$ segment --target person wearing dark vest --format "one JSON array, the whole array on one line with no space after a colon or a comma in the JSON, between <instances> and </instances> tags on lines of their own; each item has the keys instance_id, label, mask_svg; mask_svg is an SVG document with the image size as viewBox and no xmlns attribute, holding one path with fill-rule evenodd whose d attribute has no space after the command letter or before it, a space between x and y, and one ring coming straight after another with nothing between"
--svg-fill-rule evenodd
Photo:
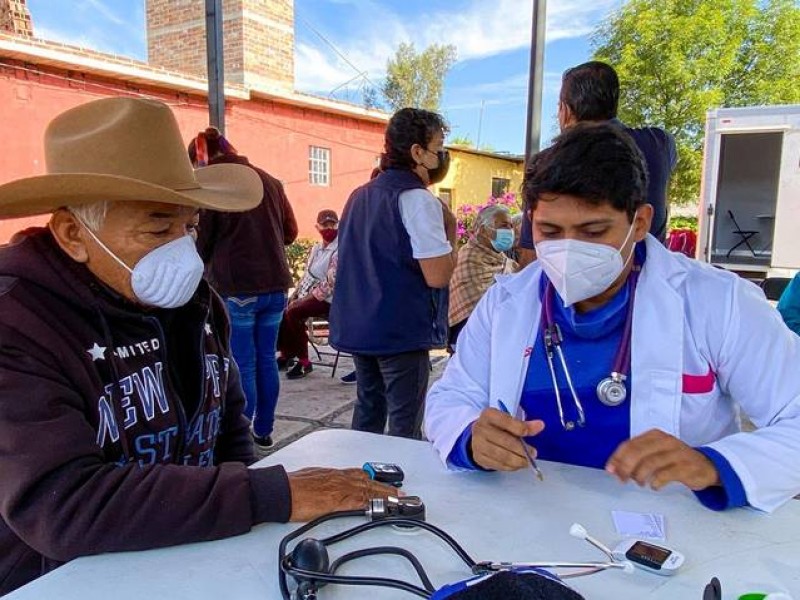
<instances>
[{"instance_id":1,"label":"person wearing dark vest","mask_svg":"<svg viewBox=\"0 0 800 600\"><path fill-rule=\"evenodd\" d=\"M632 128L625 125L617 119L620 90L619 80L616 71L608 64L597 61L591 61L566 70L563 75L558 108L558 120L562 132L580 122L609 122L617 125L630 136L644 156L649 177L646 200L653 208L653 218L649 232L663 244L666 239L668 219L667 189L671 175L677 163L677 152L673 136L659 127ZM527 264L535 258L530 217L526 212L523 219L520 241L522 264Z\"/></svg>"},{"instance_id":2,"label":"person wearing dark vest","mask_svg":"<svg viewBox=\"0 0 800 600\"><path fill-rule=\"evenodd\" d=\"M440 114L419 109L403 108L394 115L387 126L381 173L352 193L344 209L339 230L339 262L330 316L330 342L335 349L353 354L357 377L357 401L351 427L356 430L384 433L387 427L390 435L419 438L421 434L422 410L429 377L429 350L445 347L447 339L448 284L456 263L456 220L450 209L425 188L443 179L449 166L449 156L443 148L446 126Z\"/></svg>"}]
</instances>

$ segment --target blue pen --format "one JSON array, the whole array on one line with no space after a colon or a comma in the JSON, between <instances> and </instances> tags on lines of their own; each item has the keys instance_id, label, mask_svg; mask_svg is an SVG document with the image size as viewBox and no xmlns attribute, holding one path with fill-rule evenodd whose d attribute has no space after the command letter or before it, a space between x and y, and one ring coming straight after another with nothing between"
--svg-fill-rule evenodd
<instances>
[{"instance_id":1,"label":"blue pen","mask_svg":"<svg viewBox=\"0 0 800 600\"><path fill-rule=\"evenodd\" d=\"M525 442L523 437L519 438L525 454L528 460L530 465L539 481L543 481L544 478L542 473L536 464L535 460L531 454L527 444ZM502 400L498 400L498 405L501 411L510 416L513 416Z\"/></svg>"}]
</instances>

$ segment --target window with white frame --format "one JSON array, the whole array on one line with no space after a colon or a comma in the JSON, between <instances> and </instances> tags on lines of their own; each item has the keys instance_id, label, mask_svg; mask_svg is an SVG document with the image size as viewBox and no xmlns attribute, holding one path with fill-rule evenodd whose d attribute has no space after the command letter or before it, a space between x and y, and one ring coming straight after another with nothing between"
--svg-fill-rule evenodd
<instances>
[{"instance_id":1,"label":"window with white frame","mask_svg":"<svg viewBox=\"0 0 800 600\"><path fill-rule=\"evenodd\" d=\"M441 188L438 191L438 196L452 211L453 207L453 189Z\"/></svg>"},{"instance_id":2,"label":"window with white frame","mask_svg":"<svg viewBox=\"0 0 800 600\"><path fill-rule=\"evenodd\" d=\"M309 146L309 182L312 185L325 186L330 186L330 156L331 150L328 148L313 146Z\"/></svg>"},{"instance_id":3,"label":"window with white frame","mask_svg":"<svg viewBox=\"0 0 800 600\"><path fill-rule=\"evenodd\" d=\"M510 179L504 178L500 178L492 177L492 196L496 198L500 197L507 193L510 186Z\"/></svg>"}]
</instances>

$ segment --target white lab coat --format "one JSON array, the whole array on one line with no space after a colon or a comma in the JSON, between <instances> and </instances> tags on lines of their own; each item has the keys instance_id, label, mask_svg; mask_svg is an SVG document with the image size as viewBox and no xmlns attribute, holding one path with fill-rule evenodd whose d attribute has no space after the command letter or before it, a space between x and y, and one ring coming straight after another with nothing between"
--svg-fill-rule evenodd
<instances>
[{"instance_id":1,"label":"white lab coat","mask_svg":"<svg viewBox=\"0 0 800 600\"><path fill-rule=\"evenodd\" d=\"M693 446L706 445L723 454L742 481L750 506L770 512L800 491L800 338L785 326L776 310L769 305L759 288L733 274L668 251L654 238L647 236L647 259L638 283L633 316L631 426L632 437L657 428ZM496 407L501 399L513 413L517 412L532 347L539 329L541 306L538 294L541 268L535 263L518 274L501 276L481 300L459 336L457 352L451 359L442 378L431 388L426 401L425 432L444 461L462 432L488 406ZM683 375L707 375L711 370L716 375L712 390L705 393L682 393ZM751 433L740 432L737 403L760 429Z\"/></svg>"}]
</instances>

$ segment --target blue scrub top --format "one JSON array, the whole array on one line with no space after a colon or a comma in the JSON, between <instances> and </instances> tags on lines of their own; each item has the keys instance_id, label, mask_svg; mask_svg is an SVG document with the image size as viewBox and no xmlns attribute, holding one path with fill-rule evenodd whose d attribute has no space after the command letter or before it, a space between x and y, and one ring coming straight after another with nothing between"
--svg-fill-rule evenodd
<instances>
[{"instance_id":1,"label":"blue scrub top","mask_svg":"<svg viewBox=\"0 0 800 600\"><path fill-rule=\"evenodd\" d=\"M602 468L619 445L630 437L630 401L626 400L620 406L610 407L600 402L596 394L597 384L612 373L615 358L621 343L626 320L631 289L630 280L606 305L585 313L578 313L574 307L565 307L557 293L553 300L553 319L560 327L563 337L561 346L574 387L585 412L586 424L568 431L562 427L542 334L537 337L529 363L520 403L527 420L539 419L545 422L545 430L527 442L536 448L541 459L597 468ZM565 420L577 422L578 414L558 353L554 351L553 362ZM543 275L540 292L542 296L548 281ZM628 397L633 395L629 386Z\"/></svg>"}]
</instances>

